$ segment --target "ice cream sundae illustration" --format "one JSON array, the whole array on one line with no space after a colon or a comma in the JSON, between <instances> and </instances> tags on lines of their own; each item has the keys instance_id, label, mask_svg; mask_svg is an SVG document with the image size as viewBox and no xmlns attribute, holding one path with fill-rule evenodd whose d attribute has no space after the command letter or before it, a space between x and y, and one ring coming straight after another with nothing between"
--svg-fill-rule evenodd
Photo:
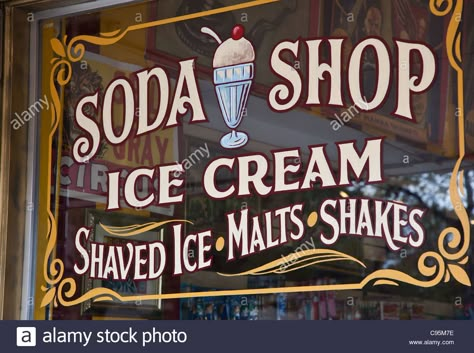
<instances>
[{"instance_id":1,"label":"ice cream sundae illustration","mask_svg":"<svg viewBox=\"0 0 474 353\"><path fill-rule=\"evenodd\" d=\"M219 104L225 123L232 131L221 138L220 142L222 147L229 149L235 149L244 146L248 141L248 135L240 131L236 131L242 120L247 103L251 85L254 77L254 68L255 52L252 44L244 36L244 29L242 25L237 25L233 28L231 37L223 42L214 31L207 27L203 27L201 31L215 39L219 45L215 52L213 60L213 76L215 89Z\"/></svg>"}]
</instances>

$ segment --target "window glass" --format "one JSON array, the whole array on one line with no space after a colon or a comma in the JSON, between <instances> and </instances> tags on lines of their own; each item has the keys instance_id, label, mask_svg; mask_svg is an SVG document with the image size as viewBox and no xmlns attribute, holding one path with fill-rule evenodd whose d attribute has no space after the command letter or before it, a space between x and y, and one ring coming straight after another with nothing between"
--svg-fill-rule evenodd
<instances>
[{"instance_id":1,"label":"window glass","mask_svg":"<svg viewBox=\"0 0 474 353\"><path fill-rule=\"evenodd\" d=\"M40 21L40 96L50 108L43 110L39 131L39 208L37 229L35 319L116 319L261 320L454 319L472 315L471 291L465 285L473 264L464 260L470 250L465 237L472 228L474 172L471 158L462 160L462 172L454 169L462 150L457 118L456 73L449 63L444 40L448 19L433 15L425 1L284 1L245 7L238 1L144 1ZM466 79L465 154L472 154L472 87ZM400 103L412 75L423 75L432 82L408 100L408 107ZM466 26L462 52L472 53L472 26ZM356 58L362 42L374 36L380 39ZM427 47L410 54L402 44L417 42ZM427 68L431 57L437 69L431 80ZM336 70L323 66L317 64L331 61ZM358 74L359 86L350 83ZM457 181L464 193L450 184ZM468 1L466 13L474 6Z\"/></svg>"}]
</instances>

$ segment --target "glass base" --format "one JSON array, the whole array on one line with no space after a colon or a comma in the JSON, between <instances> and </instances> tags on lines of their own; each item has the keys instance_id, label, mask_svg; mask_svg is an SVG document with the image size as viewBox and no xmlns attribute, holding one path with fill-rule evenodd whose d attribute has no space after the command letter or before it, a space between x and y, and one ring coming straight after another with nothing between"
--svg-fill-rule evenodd
<instances>
[{"instance_id":1,"label":"glass base","mask_svg":"<svg viewBox=\"0 0 474 353\"><path fill-rule=\"evenodd\" d=\"M221 146L228 149L234 149L239 148L247 144L248 140L248 136L246 133L242 132L233 131L223 136L220 141Z\"/></svg>"}]
</instances>

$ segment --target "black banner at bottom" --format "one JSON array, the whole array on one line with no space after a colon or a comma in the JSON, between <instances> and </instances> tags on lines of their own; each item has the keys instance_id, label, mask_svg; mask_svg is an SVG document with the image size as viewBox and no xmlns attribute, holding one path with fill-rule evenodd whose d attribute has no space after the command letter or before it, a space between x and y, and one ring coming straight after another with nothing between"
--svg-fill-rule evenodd
<instances>
[{"instance_id":1,"label":"black banner at bottom","mask_svg":"<svg viewBox=\"0 0 474 353\"><path fill-rule=\"evenodd\" d=\"M324 351L332 352L360 351L365 353L372 352L465 352L472 351L474 326L473 321L227 321L60 321L0 321L1 352L84 352L101 352L105 349L118 353L123 352L184 352L188 351L229 353L238 352L295 352L295 350L318 352Z\"/></svg>"}]
</instances>

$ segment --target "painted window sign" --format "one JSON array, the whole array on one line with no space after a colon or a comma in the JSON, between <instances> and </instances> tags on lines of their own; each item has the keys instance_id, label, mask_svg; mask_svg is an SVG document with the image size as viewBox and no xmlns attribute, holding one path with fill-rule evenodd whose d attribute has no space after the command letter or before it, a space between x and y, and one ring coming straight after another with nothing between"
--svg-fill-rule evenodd
<instances>
[{"instance_id":1,"label":"painted window sign","mask_svg":"<svg viewBox=\"0 0 474 353\"><path fill-rule=\"evenodd\" d=\"M44 33L48 77L44 99L51 107L49 114L43 114L42 136L49 148L42 169L48 177L41 186L40 234L47 240L44 250L40 307L51 307L59 313L80 307L80 315L97 314L103 308L141 308L163 316L170 302L178 302L180 319L287 319L370 318L361 304L357 310L341 308L338 293L366 290L404 294L405 287L433 288L450 281L470 288L469 249L473 213L470 132L470 101L461 53L470 45L468 32L457 19L464 12L462 1L279 1L273 0L192 2L186 1L147 3L106 10L100 20L101 33ZM424 316L422 304L379 300L367 311L378 317ZM420 152L443 161L443 171L425 169ZM136 9L147 13L146 20L112 23L114 17L128 18ZM264 295L274 295L272 312ZM55 251L59 243L68 243L63 251Z\"/></svg>"}]
</instances>

